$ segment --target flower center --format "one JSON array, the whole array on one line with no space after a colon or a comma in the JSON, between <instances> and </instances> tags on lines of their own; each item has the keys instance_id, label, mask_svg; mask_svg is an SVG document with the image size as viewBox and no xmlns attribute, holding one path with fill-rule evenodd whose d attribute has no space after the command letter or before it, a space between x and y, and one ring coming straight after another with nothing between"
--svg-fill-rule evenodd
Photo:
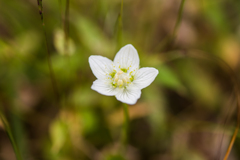
<instances>
[{"instance_id":1,"label":"flower center","mask_svg":"<svg viewBox=\"0 0 240 160\"><path fill-rule=\"evenodd\" d=\"M113 85L114 83L114 85L119 87L123 87L127 86L130 82L128 74L124 72L121 70L119 71L117 71L119 72L115 74L114 79Z\"/></svg>"}]
</instances>

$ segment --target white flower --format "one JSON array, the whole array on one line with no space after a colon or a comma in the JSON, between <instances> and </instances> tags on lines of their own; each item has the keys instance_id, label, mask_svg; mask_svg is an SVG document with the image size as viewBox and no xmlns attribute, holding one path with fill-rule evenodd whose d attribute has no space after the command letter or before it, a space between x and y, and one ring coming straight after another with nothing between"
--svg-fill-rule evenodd
<instances>
[{"instance_id":1,"label":"white flower","mask_svg":"<svg viewBox=\"0 0 240 160\"><path fill-rule=\"evenodd\" d=\"M131 104L131 105L135 104L141 95L141 89L145 88L151 84L158 74L158 70L154 68L149 67L139 68L139 57L136 49L130 44L128 44L120 49L120 50L116 55L113 62L107 58L100 56L95 55L89 57L89 62L91 69L97 80L94 81L91 89L95 90L101 94L109 96L114 96L120 101L124 103Z\"/></svg>"}]
</instances>

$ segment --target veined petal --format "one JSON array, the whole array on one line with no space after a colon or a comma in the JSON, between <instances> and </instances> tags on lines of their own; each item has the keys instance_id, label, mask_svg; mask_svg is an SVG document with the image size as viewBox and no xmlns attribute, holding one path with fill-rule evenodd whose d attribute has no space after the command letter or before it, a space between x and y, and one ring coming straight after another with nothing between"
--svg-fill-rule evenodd
<instances>
[{"instance_id":1,"label":"veined petal","mask_svg":"<svg viewBox=\"0 0 240 160\"><path fill-rule=\"evenodd\" d=\"M91 89L95 90L96 91L101 94L109 96L113 96L117 94L117 90L112 86L110 81L96 80L93 82L93 86L92 84Z\"/></svg>"},{"instance_id":2,"label":"veined petal","mask_svg":"<svg viewBox=\"0 0 240 160\"><path fill-rule=\"evenodd\" d=\"M113 66L113 62L109 59L108 58L96 55L94 56L90 56L89 59L89 63L92 71L96 78L104 80L105 79L112 73L114 68Z\"/></svg>"},{"instance_id":3,"label":"veined petal","mask_svg":"<svg viewBox=\"0 0 240 160\"><path fill-rule=\"evenodd\" d=\"M127 45L123 47L122 47L116 55L114 59L114 63L116 66L116 68L119 68L125 70L129 73L130 72L138 69L139 67L139 62L140 62L137 50L130 44Z\"/></svg>"},{"instance_id":4,"label":"veined petal","mask_svg":"<svg viewBox=\"0 0 240 160\"><path fill-rule=\"evenodd\" d=\"M133 88L143 89L144 88L150 85L154 80L158 74L159 73L157 69L149 67L145 67L140 69L139 69L136 74L135 74L133 83L134 87Z\"/></svg>"},{"instance_id":5,"label":"veined petal","mask_svg":"<svg viewBox=\"0 0 240 160\"><path fill-rule=\"evenodd\" d=\"M135 104L140 97L141 95L141 90L137 89L138 90L133 90L121 88L123 89L119 90L117 94L116 95L117 100L122 101L120 102L126 103L131 105Z\"/></svg>"}]
</instances>

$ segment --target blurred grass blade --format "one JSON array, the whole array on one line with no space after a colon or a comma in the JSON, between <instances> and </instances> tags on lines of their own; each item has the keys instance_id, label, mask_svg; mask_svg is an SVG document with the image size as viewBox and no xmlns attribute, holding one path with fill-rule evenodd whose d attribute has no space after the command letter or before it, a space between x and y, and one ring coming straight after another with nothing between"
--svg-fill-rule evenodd
<instances>
[{"instance_id":1,"label":"blurred grass blade","mask_svg":"<svg viewBox=\"0 0 240 160\"><path fill-rule=\"evenodd\" d=\"M121 0L121 4L120 11L118 18L117 25L117 34L116 32L117 38L117 50L121 48L122 46L122 35L123 25L122 21L123 9L123 0Z\"/></svg>"},{"instance_id":2,"label":"blurred grass blade","mask_svg":"<svg viewBox=\"0 0 240 160\"><path fill-rule=\"evenodd\" d=\"M235 130L232 138L226 153L224 157L224 160L227 160L232 149L232 148L237 136L239 128L239 124L238 124Z\"/></svg>"},{"instance_id":3,"label":"blurred grass blade","mask_svg":"<svg viewBox=\"0 0 240 160\"><path fill-rule=\"evenodd\" d=\"M1 110L0 108L0 117L3 123L5 129L8 135L13 147L17 160L23 160L19 149L13 136L12 132L8 123L6 119Z\"/></svg>"},{"instance_id":4,"label":"blurred grass blade","mask_svg":"<svg viewBox=\"0 0 240 160\"><path fill-rule=\"evenodd\" d=\"M174 28L172 35L172 42L175 38L176 34L181 22L182 18L183 9L185 2L185 0L182 0L180 6L178 14L178 17L176 22Z\"/></svg>"},{"instance_id":5,"label":"blurred grass blade","mask_svg":"<svg viewBox=\"0 0 240 160\"><path fill-rule=\"evenodd\" d=\"M64 38L65 36L64 41L64 51L66 55L69 55L69 44L68 46L69 42L68 44L69 29L69 0L66 0L66 7L65 11L64 24L64 34L65 32L64 36L65 34Z\"/></svg>"},{"instance_id":6,"label":"blurred grass blade","mask_svg":"<svg viewBox=\"0 0 240 160\"><path fill-rule=\"evenodd\" d=\"M178 15L176 22L174 26L173 33L172 31L172 35L167 36L166 39L165 39L158 45L157 45L156 49L159 50L161 50L165 48L169 48L168 47L173 45L177 32L182 20L182 15L185 2L185 0L182 0L179 8Z\"/></svg>"},{"instance_id":7,"label":"blurred grass blade","mask_svg":"<svg viewBox=\"0 0 240 160\"><path fill-rule=\"evenodd\" d=\"M42 0L37 0L39 11L40 16L41 18L43 30L45 39L46 46L47 52L47 56L48 66L50 73L51 81L54 92L57 100L59 99L59 96L56 82L55 77L53 71L52 64L50 56L49 46L48 45L46 31L44 22L43 17L43 11Z\"/></svg>"},{"instance_id":8,"label":"blurred grass blade","mask_svg":"<svg viewBox=\"0 0 240 160\"><path fill-rule=\"evenodd\" d=\"M60 13L60 21L61 27L63 25L62 22L64 18L62 12L62 0L58 0L59 7Z\"/></svg>"},{"instance_id":9,"label":"blurred grass blade","mask_svg":"<svg viewBox=\"0 0 240 160\"><path fill-rule=\"evenodd\" d=\"M237 89L236 87L237 101L237 108L238 112L237 113L237 125L235 129L234 133L231 140L226 153L224 157L224 160L227 160L232 149L233 145L235 141L239 130L240 124L240 103L239 99L240 101L239 94L239 89L237 84L236 83Z\"/></svg>"}]
</instances>

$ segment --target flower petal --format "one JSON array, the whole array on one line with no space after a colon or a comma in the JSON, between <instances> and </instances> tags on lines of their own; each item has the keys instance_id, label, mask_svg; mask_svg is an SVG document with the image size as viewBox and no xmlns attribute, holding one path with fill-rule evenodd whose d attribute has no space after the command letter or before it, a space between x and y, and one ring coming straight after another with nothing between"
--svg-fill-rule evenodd
<instances>
[{"instance_id":1,"label":"flower petal","mask_svg":"<svg viewBox=\"0 0 240 160\"><path fill-rule=\"evenodd\" d=\"M113 96L117 94L117 90L114 88L113 87L111 84L111 82L100 80L96 80L93 82L93 86L92 84L91 89L95 90L96 91L101 94L108 96Z\"/></svg>"},{"instance_id":2,"label":"flower petal","mask_svg":"<svg viewBox=\"0 0 240 160\"><path fill-rule=\"evenodd\" d=\"M135 75L134 78L133 85L135 86L134 88L142 89L150 85L154 80L158 74L159 73L157 69L149 67L146 67L139 69Z\"/></svg>"},{"instance_id":3,"label":"flower petal","mask_svg":"<svg viewBox=\"0 0 240 160\"><path fill-rule=\"evenodd\" d=\"M135 104L140 97L141 95L141 90L136 89L138 90L122 89L121 90L120 89L116 95L117 100L122 101L120 102L126 103L131 105Z\"/></svg>"},{"instance_id":4,"label":"flower petal","mask_svg":"<svg viewBox=\"0 0 240 160\"><path fill-rule=\"evenodd\" d=\"M92 71L96 78L104 80L102 79L104 79L108 77L113 71L113 62L109 59L108 58L96 55L94 56L90 56L89 59L89 63Z\"/></svg>"},{"instance_id":5,"label":"flower petal","mask_svg":"<svg viewBox=\"0 0 240 160\"><path fill-rule=\"evenodd\" d=\"M139 62L140 62L137 50L130 44L127 45L121 48L117 54L116 55L114 59L114 63L116 66L116 68L126 69L129 71L127 71L128 73L139 68Z\"/></svg>"}]
</instances>

